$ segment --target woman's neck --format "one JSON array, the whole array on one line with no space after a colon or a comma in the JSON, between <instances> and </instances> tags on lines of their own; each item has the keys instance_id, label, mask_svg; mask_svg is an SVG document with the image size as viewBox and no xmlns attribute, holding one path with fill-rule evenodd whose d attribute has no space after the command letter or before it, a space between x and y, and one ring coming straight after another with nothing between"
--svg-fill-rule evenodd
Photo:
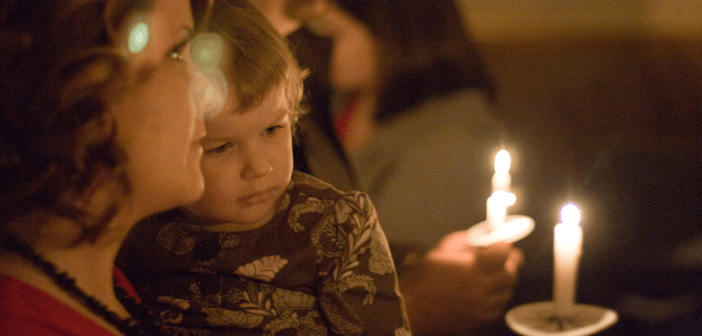
<instances>
[{"instance_id":1,"label":"woman's neck","mask_svg":"<svg viewBox=\"0 0 702 336\"><path fill-rule=\"evenodd\" d=\"M371 136L375 128L375 114L377 99L377 94L373 91L361 91L354 95L353 100L349 106L353 106L353 110L348 112L348 118L344 128L344 136L341 141L343 147L346 153L350 155L354 154Z\"/></svg>"},{"instance_id":2,"label":"woman's neck","mask_svg":"<svg viewBox=\"0 0 702 336\"><path fill-rule=\"evenodd\" d=\"M69 276L76 280L75 285L89 295L93 296L99 301L106 305L110 310L116 313L123 318L130 316L116 298L113 283L113 275L114 261L120 245L119 243L106 244L101 246L87 243L83 243L77 247L69 249L37 249L37 253L56 266L59 271L67 272Z\"/></svg>"},{"instance_id":3,"label":"woman's neck","mask_svg":"<svg viewBox=\"0 0 702 336\"><path fill-rule=\"evenodd\" d=\"M75 246L57 246L55 242L42 242L41 238L32 247L41 258L55 265L57 272L66 272L70 278L75 279L75 286L90 296L92 296L123 319L130 315L117 299L115 295L112 277L115 257L124 238L125 232L107 232L94 243L85 241ZM24 256L12 251L0 251L0 273L12 276L19 280L39 289L52 296L114 333L120 334L113 326L78 301L56 283L54 277L44 272Z\"/></svg>"}]
</instances>

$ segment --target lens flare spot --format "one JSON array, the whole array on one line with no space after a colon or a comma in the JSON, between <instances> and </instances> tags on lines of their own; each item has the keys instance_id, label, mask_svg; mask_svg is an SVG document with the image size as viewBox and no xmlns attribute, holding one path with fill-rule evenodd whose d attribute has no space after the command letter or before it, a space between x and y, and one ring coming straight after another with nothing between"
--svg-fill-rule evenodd
<instances>
[{"instance_id":1,"label":"lens flare spot","mask_svg":"<svg viewBox=\"0 0 702 336\"><path fill-rule=\"evenodd\" d=\"M225 77L221 70L224 46L223 40L219 35L211 33L204 33L196 36L191 43L191 58L197 69L194 74L191 86L191 98L199 116L208 119L212 118L222 111L226 103L228 96L228 85Z\"/></svg>"},{"instance_id":2,"label":"lens flare spot","mask_svg":"<svg viewBox=\"0 0 702 336\"><path fill-rule=\"evenodd\" d=\"M208 101L214 100L213 99L215 92L213 87L212 86L208 86L205 93L205 99Z\"/></svg>"},{"instance_id":3,"label":"lens flare spot","mask_svg":"<svg viewBox=\"0 0 702 336\"><path fill-rule=\"evenodd\" d=\"M219 35L210 33L202 34L195 37L192 42L192 53L191 55L194 63L201 69L217 68L222 58L223 42Z\"/></svg>"},{"instance_id":4,"label":"lens flare spot","mask_svg":"<svg viewBox=\"0 0 702 336\"><path fill-rule=\"evenodd\" d=\"M139 22L134 25L130 31L128 41L128 46L129 50L132 54L136 54L144 50L149 40L149 25L145 22Z\"/></svg>"},{"instance_id":5,"label":"lens flare spot","mask_svg":"<svg viewBox=\"0 0 702 336\"><path fill-rule=\"evenodd\" d=\"M214 117L221 112L226 104L228 91L226 79L221 71L217 68L211 69L206 69L202 70L194 67L193 72L193 78L190 89L190 97L191 103L199 118L210 119Z\"/></svg>"}]
</instances>

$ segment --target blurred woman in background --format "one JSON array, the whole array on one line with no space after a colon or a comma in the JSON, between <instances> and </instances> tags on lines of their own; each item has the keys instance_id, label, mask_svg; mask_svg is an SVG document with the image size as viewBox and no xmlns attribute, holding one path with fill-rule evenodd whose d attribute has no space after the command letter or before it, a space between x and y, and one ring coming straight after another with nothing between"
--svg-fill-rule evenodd
<instances>
[{"instance_id":1,"label":"blurred woman in background","mask_svg":"<svg viewBox=\"0 0 702 336\"><path fill-rule=\"evenodd\" d=\"M301 150L297 156L298 167L341 188L356 188L368 193L377 206L380 222L386 232L401 279L401 289L407 305L414 333L440 333L463 332L499 318L511 297L521 253L507 244L499 244L482 250L466 246L464 229L485 219L485 201L489 195L492 160L500 145L500 124L491 110L495 89L463 24L461 16L454 1L412 0L339 0L332 1L324 14L306 26L309 31L328 40L328 45L301 32L290 37L304 62L312 65L313 77L307 82L311 112L307 120L302 119Z\"/></svg>"}]
</instances>

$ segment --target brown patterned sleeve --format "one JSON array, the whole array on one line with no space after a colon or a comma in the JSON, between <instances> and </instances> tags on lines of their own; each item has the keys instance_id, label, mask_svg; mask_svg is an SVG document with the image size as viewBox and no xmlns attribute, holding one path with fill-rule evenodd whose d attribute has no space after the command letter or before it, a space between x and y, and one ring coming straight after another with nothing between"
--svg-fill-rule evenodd
<instances>
[{"instance_id":1,"label":"brown patterned sleeve","mask_svg":"<svg viewBox=\"0 0 702 336\"><path fill-rule=\"evenodd\" d=\"M326 220L312 231L312 241L317 246L320 259L318 272L317 295L320 306L334 333L348 335L409 335L409 328L403 302L399 294L396 275L387 240L379 224L375 208L366 194L359 192L349 192L330 204L326 212Z\"/></svg>"}]
</instances>

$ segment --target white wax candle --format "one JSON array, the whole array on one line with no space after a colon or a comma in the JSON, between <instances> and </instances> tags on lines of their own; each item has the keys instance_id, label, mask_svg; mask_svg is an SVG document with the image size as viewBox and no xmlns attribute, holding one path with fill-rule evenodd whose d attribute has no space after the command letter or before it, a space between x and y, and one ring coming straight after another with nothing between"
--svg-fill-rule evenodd
<instances>
[{"instance_id":1,"label":"white wax candle","mask_svg":"<svg viewBox=\"0 0 702 336\"><path fill-rule=\"evenodd\" d=\"M514 204L516 200L515 194L500 191L496 191L487 199L487 222L491 231L500 229L504 224L507 213L507 207Z\"/></svg>"},{"instance_id":2,"label":"white wax candle","mask_svg":"<svg viewBox=\"0 0 702 336\"><path fill-rule=\"evenodd\" d=\"M499 191L508 192L510 191L511 179L509 172L511 162L509 154L506 150L500 150L497 154L495 158L495 172L492 178L492 187L493 191Z\"/></svg>"},{"instance_id":3,"label":"white wax candle","mask_svg":"<svg viewBox=\"0 0 702 336\"><path fill-rule=\"evenodd\" d=\"M554 308L556 316L563 318L571 315L575 300L576 286L579 260L581 255L582 241L582 230L579 225L580 215L578 208L572 204L568 204L561 210L561 222L555 226L554 233L554 279L553 292Z\"/></svg>"}]
</instances>

